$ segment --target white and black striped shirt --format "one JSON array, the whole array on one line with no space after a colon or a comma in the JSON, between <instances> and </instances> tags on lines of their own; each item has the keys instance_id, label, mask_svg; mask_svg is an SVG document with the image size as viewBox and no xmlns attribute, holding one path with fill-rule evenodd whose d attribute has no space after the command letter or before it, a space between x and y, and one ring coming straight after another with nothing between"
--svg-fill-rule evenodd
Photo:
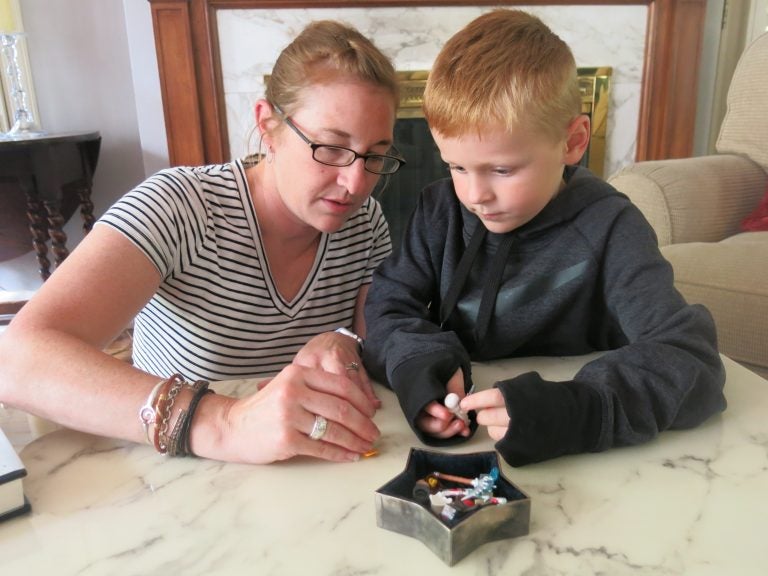
<instances>
[{"instance_id":1,"label":"white and black striped shirt","mask_svg":"<svg viewBox=\"0 0 768 576\"><path fill-rule=\"evenodd\" d=\"M124 196L99 220L123 233L151 260L163 277L158 291L135 319L134 365L162 377L178 372L188 379L220 380L266 375L279 371L312 336L342 326L351 326L357 294L362 285L370 283L373 270L391 250L389 231L379 204L371 198L335 234L322 234L315 263L298 295L288 303L279 294L270 275L242 163L238 160L228 164L189 168L181 167L161 171Z\"/></svg>"}]
</instances>

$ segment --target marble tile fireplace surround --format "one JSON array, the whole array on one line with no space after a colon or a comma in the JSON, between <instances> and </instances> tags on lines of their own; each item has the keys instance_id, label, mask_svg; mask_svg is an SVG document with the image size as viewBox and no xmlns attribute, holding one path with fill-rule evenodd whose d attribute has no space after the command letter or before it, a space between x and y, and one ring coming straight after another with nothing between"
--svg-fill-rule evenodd
<instances>
[{"instance_id":1,"label":"marble tile fireplace surround","mask_svg":"<svg viewBox=\"0 0 768 576\"><path fill-rule=\"evenodd\" d=\"M263 94L263 75L268 74L278 53L311 19L336 18L356 26L392 58L398 71L428 70L443 42L467 22L496 6L517 7L538 15L571 46L579 67L610 67L612 71L603 174L607 176L623 165L636 159L680 157L691 153L695 108L690 101L696 85L699 53L706 0L653 0L541 2L465 2L446 0L349 0L343 1L252 0L151 0L171 162L175 164L197 164L222 161L254 151L255 142L248 142L252 127L252 103Z\"/></svg>"}]
</instances>

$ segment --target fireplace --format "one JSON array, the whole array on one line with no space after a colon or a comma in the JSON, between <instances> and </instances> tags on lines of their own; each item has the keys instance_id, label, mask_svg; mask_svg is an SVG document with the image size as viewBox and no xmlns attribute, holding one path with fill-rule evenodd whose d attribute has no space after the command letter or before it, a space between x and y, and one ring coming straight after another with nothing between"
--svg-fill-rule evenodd
<instances>
[{"instance_id":1,"label":"fireplace","mask_svg":"<svg viewBox=\"0 0 768 576\"><path fill-rule=\"evenodd\" d=\"M340 18L351 23L391 54L398 69L413 70L428 68L444 40L462 25L493 5L523 6L552 26L574 49L577 62L598 62L613 66L610 130L606 155L606 176L630 161L691 156L696 110L690 92L696 85L707 0L618 0L612 1L576 0L527 3L523 1L401 0L151 0L170 160L173 165L215 163L243 155L243 142L252 125L252 104L263 92L261 81L282 46L302 28L306 19L326 17ZM598 33L606 26L622 34ZM597 153L595 139L589 158Z\"/></svg>"},{"instance_id":2,"label":"fireplace","mask_svg":"<svg viewBox=\"0 0 768 576\"><path fill-rule=\"evenodd\" d=\"M401 92L394 137L396 145L408 163L392 177L386 190L378 199L387 218L394 247L399 244L409 217L415 207L420 190L432 181L449 176L448 171L432 138L422 111L423 94L429 71L398 71ZM611 67L578 68L578 80L582 98L582 113L591 117L591 135L590 144L581 163L599 176L604 176L607 123L611 73Z\"/></svg>"}]
</instances>

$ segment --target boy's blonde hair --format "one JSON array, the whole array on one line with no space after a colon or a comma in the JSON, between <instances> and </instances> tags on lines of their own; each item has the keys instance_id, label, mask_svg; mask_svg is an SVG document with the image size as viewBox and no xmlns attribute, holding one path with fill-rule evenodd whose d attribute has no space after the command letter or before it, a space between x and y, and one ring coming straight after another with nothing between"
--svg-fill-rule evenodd
<instances>
[{"instance_id":1,"label":"boy's blonde hair","mask_svg":"<svg viewBox=\"0 0 768 576\"><path fill-rule=\"evenodd\" d=\"M498 126L509 131L524 127L542 131L556 140L563 138L569 124L581 111L581 101L574 58L569 47L538 18L518 10L498 9L480 16L454 35L442 48L429 75L424 96L424 112L431 129L447 137L460 136L474 130L480 135L491 126Z\"/></svg>"},{"instance_id":2,"label":"boy's blonde hair","mask_svg":"<svg viewBox=\"0 0 768 576\"><path fill-rule=\"evenodd\" d=\"M289 116L294 112L303 90L311 85L329 82L339 78L359 80L383 88L391 93L396 109L398 102L398 84L395 71L389 59L369 40L352 27L332 20L322 20L310 23L279 55L267 84L266 99Z\"/></svg>"}]
</instances>

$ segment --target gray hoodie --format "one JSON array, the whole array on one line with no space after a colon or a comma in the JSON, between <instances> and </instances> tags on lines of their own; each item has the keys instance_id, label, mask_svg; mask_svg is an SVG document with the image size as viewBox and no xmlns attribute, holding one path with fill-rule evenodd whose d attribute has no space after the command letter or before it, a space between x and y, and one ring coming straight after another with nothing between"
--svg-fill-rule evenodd
<instances>
[{"instance_id":1,"label":"gray hoodie","mask_svg":"<svg viewBox=\"0 0 768 576\"><path fill-rule=\"evenodd\" d=\"M511 420L507 434L495 447L512 466L570 454L644 442L666 429L693 427L725 408L723 367L717 350L715 327L709 312L700 305L688 305L674 287L671 267L659 252L653 229L627 198L583 168L567 167L564 174L567 186L529 223L504 235L487 232L481 222L458 202L450 179L438 181L424 189L401 246L377 269L366 301L367 338L363 360L374 377L392 387L413 430L426 444L447 445L465 440L462 436L440 441L415 428L416 417L429 402L445 398L445 383L459 367L463 370L467 390L471 385L471 361L523 356L579 355L602 350L607 353L585 365L570 382L545 381L536 373L523 374L494 384L503 394Z\"/></svg>"}]
</instances>

